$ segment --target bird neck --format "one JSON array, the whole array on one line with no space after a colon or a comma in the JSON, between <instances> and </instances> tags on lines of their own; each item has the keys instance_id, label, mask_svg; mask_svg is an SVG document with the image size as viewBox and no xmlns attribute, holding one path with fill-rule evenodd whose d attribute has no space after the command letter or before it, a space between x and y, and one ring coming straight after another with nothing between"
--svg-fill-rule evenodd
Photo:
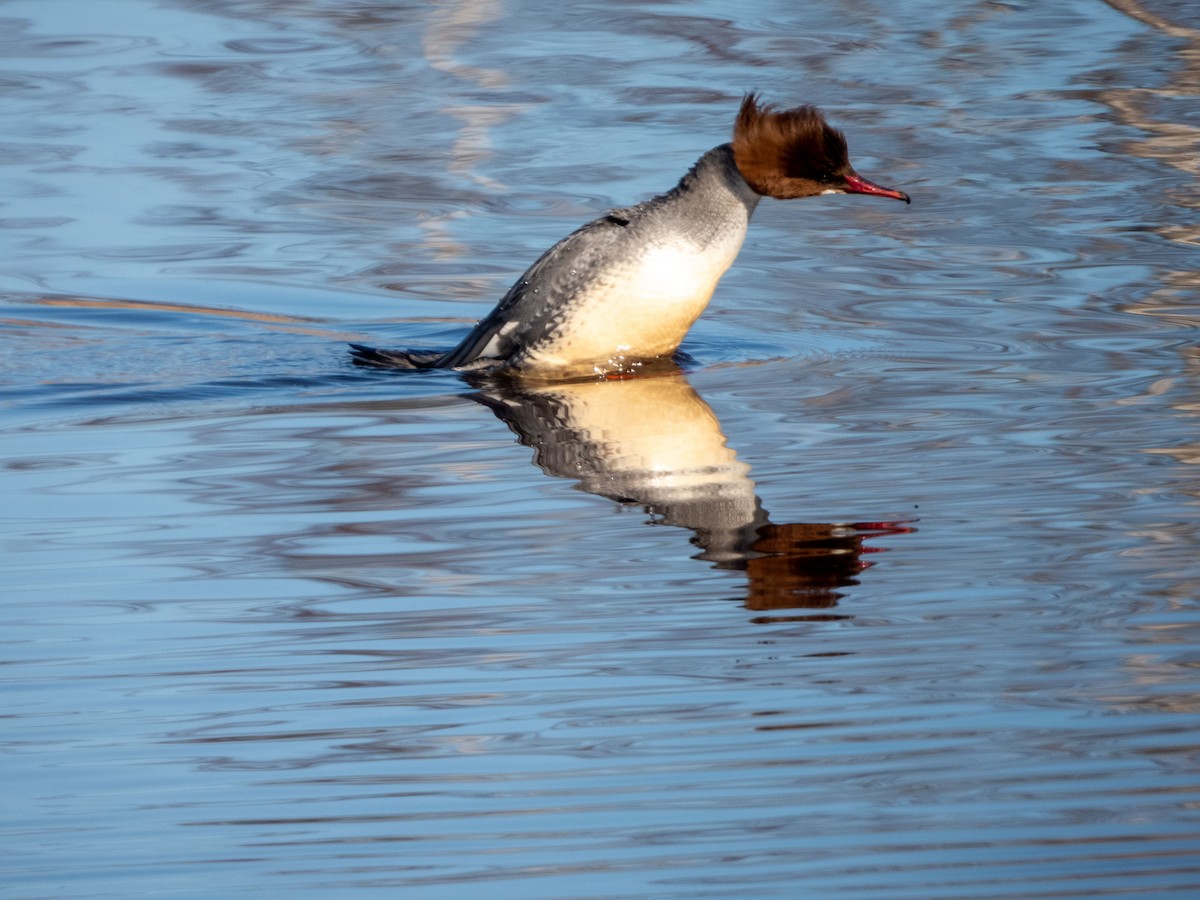
<instances>
[{"instance_id":1,"label":"bird neck","mask_svg":"<svg viewBox=\"0 0 1200 900\"><path fill-rule=\"evenodd\" d=\"M644 203L646 221L653 221L656 226L667 226L701 247L726 238L731 230L744 232L761 196L752 190L737 170L731 144L723 144L705 153L671 190Z\"/></svg>"}]
</instances>

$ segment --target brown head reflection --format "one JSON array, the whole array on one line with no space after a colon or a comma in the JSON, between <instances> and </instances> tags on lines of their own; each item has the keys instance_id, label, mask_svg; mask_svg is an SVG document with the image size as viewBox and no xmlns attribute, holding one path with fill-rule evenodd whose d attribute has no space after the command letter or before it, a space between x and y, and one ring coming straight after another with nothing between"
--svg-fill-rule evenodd
<instances>
[{"instance_id":1,"label":"brown head reflection","mask_svg":"<svg viewBox=\"0 0 1200 900\"><path fill-rule=\"evenodd\" d=\"M689 528L700 557L719 568L745 571L749 581L746 604L752 610L835 607L842 587L856 584L858 575L868 566L862 555L878 548L863 546L873 536L910 530L902 523L772 523L758 498L746 464L728 447L716 416L681 374L600 382L488 385L474 397L492 409L534 453L534 462L549 475L574 479L588 492L645 508L655 523Z\"/></svg>"},{"instance_id":2,"label":"brown head reflection","mask_svg":"<svg viewBox=\"0 0 1200 900\"><path fill-rule=\"evenodd\" d=\"M864 545L864 541L878 535L904 533L914 530L903 522L845 524L813 523L766 524L759 529L746 554L745 569L749 577L749 591L746 602L747 608L760 611L796 607L819 608L834 607L841 596L838 588L858 584L857 576L872 564L862 559L863 554L879 551L885 548Z\"/></svg>"}]
</instances>

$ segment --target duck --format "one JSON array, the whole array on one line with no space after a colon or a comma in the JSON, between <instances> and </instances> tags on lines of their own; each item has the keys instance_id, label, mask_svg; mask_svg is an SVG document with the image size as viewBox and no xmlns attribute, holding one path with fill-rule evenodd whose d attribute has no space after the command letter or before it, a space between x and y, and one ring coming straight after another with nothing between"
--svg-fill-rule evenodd
<instances>
[{"instance_id":1,"label":"duck","mask_svg":"<svg viewBox=\"0 0 1200 900\"><path fill-rule=\"evenodd\" d=\"M527 377L542 380L619 377L637 373L651 362L674 359L685 336L707 306L721 277L734 262L744 241L751 216L763 197L786 200L832 194L856 194L912 202L905 192L877 184L860 175L850 163L846 138L814 105L778 109L752 92L742 98L730 140L704 153L672 189L630 207L616 208L575 230L542 253L454 349L447 350L383 350L351 343L352 360L362 366L405 369L447 369L465 373Z\"/></svg>"}]
</instances>

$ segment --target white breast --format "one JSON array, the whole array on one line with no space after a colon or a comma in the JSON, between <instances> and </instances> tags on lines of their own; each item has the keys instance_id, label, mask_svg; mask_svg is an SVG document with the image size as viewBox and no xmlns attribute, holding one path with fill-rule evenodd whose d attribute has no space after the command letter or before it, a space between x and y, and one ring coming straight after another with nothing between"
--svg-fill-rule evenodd
<instances>
[{"instance_id":1,"label":"white breast","mask_svg":"<svg viewBox=\"0 0 1200 900\"><path fill-rule=\"evenodd\" d=\"M587 296L579 298L556 339L537 349L536 367L590 371L609 360L646 358L670 355L678 346L697 317L703 312L718 282L736 256L742 242L743 231L736 238L701 250L687 244L650 247L636 259L614 267L595 283Z\"/></svg>"}]
</instances>

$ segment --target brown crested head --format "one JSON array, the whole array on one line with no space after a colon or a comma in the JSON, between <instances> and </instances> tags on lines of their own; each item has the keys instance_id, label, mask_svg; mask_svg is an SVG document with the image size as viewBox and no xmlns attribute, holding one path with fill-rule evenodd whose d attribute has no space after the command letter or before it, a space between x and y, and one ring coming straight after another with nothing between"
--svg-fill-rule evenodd
<instances>
[{"instance_id":1,"label":"brown crested head","mask_svg":"<svg viewBox=\"0 0 1200 900\"><path fill-rule=\"evenodd\" d=\"M902 192L875 185L857 174L849 162L846 140L842 132L829 125L820 111L811 105L778 111L771 105L760 105L756 94L745 95L735 123L732 144L735 163L744 180L756 193L780 199L791 199L835 192L873 194L909 202L909 197Z\"/></svg>"}]
</instances>

